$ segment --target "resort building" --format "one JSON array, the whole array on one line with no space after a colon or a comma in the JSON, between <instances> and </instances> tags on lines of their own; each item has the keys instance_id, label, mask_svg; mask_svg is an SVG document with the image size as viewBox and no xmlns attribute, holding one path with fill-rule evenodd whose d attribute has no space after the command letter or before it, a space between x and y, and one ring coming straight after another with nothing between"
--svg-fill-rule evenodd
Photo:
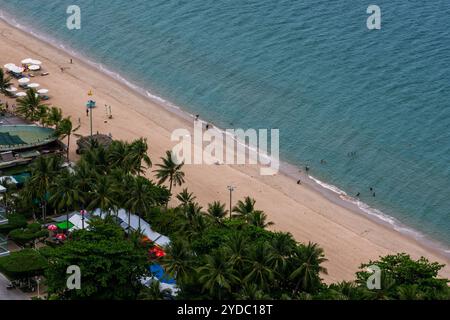
<instances>
[{"instance_id":1,"label":"resort building","mask_svg":"<svg viewBox=\"0 0 450 320\"><path fill-rule=\"evenodd\" d=\"M59 141L55 133L54 129L37 126L24 123L22 119L12 116L2 116L0 119L0 170L3 176L6 169L28 164L38 157L43 155L59 153L63 153L66 147L63 143Z\"/></svg>"},{"instance_id":2,"label":"resort building","mask_svg":"<svg viewBox=\"0 0 450 320\"><path fill-rule=\"evenodd\" d=\"M8 247L8 243L6 237L4 237L1 233L0 235L0 257L3 256L7 255L9 254ZM8 223L8 219L6 217L6 213L3 207L0 206L0 225ZM1 193L7 190L2 191L0 188L0 193Z\"/></svg>"}]
</instances>

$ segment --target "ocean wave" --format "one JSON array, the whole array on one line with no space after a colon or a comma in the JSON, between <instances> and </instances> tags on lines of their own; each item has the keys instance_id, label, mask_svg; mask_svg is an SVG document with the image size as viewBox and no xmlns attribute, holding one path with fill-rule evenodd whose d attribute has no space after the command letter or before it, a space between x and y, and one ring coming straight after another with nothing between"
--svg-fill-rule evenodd
<instances>
[{"instance_id":1,"label":"ocean wave","mask_svg":"<svg viewBox=\"0 0 450 320\"><path fill-rule=\"evenodd\" d=\"M407 227L393 217L388 215L377 209L372 207L365 203L355 198L349 196L346 192L335 186L324 182L310 175L307 177L322 188L330 191L342 200L357 207L359 211L363 213L368 217L372 218L376 221L393 229L402 234L412 238L442 253L449 258L450 254L450 250L444 248L442 244L436 242L428 238L422 233L414 229Z\"/></svg>"}]
</instances>

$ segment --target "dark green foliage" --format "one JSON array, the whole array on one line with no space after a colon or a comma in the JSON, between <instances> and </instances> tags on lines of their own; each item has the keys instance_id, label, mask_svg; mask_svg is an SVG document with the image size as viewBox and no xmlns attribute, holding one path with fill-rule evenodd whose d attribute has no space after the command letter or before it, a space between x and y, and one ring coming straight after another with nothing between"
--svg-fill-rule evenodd
<instances>
[{"instance_id":1,"label":"dark green foliage","mask_svg":"<svg viewBox=\"0 0 450 320\"><path fill-rule=\"evenodd\" d=\"M357 274L357 281L360 285L364 286L368 278L371 274L365 269L373 264L381 268L382 280L381 290L377 293L377 298L388 299L404 299L408 300L427 299L450 299L450 291L448 285L449 280L439 278L438 273L445 266L436 262L429 262L426 258L422 257L417 260L411 259L410 255L403 253L395 255L389 255L381 258L377 261L372 261L361 265L361 270Z\"/></svg>"},{"instance_id":2,"label":"dark green foliage","mask_svg":"<svg viewBox=\"0 0 450 320\"><path fill-rule=\"evenodd\" d=\"M110 220L92 220L90 231L84 230L76 231L73 235L73 239L68 241L62 246L45 252L49 260L49 267L46 273L47 283L50 293L55 294L61 299L136 299L142 288L139 279L147 274L147 253L144 247L138 246L132 241L127 239L122 229ZM66 290L66 268L71 265L78 265L81 270L81 290Z\"/></svg>"},{"instance_id":3,"label":"dark green foliage","mask_svg":"<svg viewBox=\"0 0 450 320\"><path fill-rule=\"evenodd\" d=\"M8 217L8 223L6 224L0 225L0 233L6 235L11 231L15 229L22 228L24 228L27 224L26 218L22 215L18 214L9 214Z\"/></svg>"},{"instance_id":4,"label":"dark green foliage","mask_svg":"<svg viewBox=\"0 0 450 320\"><path fill-rule=\"evenodd\" d=\"M22 245L27 245L37 239L42 239L47 237L48 235L48 231L44 229L42 229L40 224L38 223L31 223L33 224L29 224L26 228L16 229L11 231L8 236L12 240Z\"/></svg>"},{"instance_id":5,"label":"dark green foliage","mask_svg":"<svg viewBox=\"0 0 450 320\"><path fill-rule=\"evenodd\" d=\"M32 249L26 249L17 252L13 252L8 256L0 258L0 271L6 275L11 279L22 279L43 274L45 269L47 266L47 262L45 258L37 251Z\"/></svg>"}]
</instances>

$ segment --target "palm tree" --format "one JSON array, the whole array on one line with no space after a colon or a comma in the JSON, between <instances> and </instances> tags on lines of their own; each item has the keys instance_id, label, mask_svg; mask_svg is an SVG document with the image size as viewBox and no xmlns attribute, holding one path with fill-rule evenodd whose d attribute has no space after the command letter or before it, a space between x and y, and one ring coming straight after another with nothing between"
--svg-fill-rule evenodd
<instances>
[{"instance_id":1,"label":"palm tree","mask_svg":"<svg viewBox=\"0 0 450 320\"><path fill-rule=\"evenodd\" d=\"M270 226L274 225L274 223L272 222L266 222L267 220L267 216L264 212L259 210L255 210L249 214L247 218L247 222L252 225L264 229Z\"/></svg>"},{"instance_id":2,"label":"palm tree","mask_svg":"<svg viewBox=\"0 0 450 320\"><path fill-rule=\"evenodd\" d=\"M158 184L163 184L167 180L169 180L169 192L170 194L173 186L181 185L185 182L184 178L185 174L181 170L185 162L178 164L171 151L166 151L166 158L161 158L164 164L156 164L160 169L155 170L157 179L159 179Z\"/></svg>"},{"instance_id":3,"label":"palm tree","mask_svg":"<svg viewBox=\"0 0 450 320\"><path fill-rule=\"evenodd\" d=\"M117 208L117 204L115 196L116 191L114 185L112 185L111 180L106 176L102 175L98 175L94 180L93 188L91 193L89 196L91 200L88 206L88 210L94 210L98 208L104 213L108 215Z\"/></svg>"},{"instance_id":4,"label":"palm tree","mask_svg":"<svg viewBox=\"0 0 450 320\"><path fill-rule=\"evenodd\" d=\"M4 71L1 67L0 70L0 92L8 96L9 92L5 90L9 88L10 88L12 84L11 81L12 78L8 76L8 77L5 76Z\"/></svg>"},{"instance_id":5,"label":"palm tree","mask_svg":"<svg viewBox=\"0 0 450 320\"><path fill-rule=\"evenodd\" d=\"M160 282L158 281L152 281L152 282L149 287L144 288L139 294L138 296L138 300L164 300L169 296L171 295L171 291L167 288L163 289L160 286Z\"/></svg>"},{"instance_id":6,"label":"palm tree","mask_svg":"<svg viewBox=\"0 0 450 320\"><path fill-rule=\"evenodd\" d=\"M275 233L275 236L271 239L270 243L270 256L269 258L272 268L280 274L280 275L284 276L287 264L297 244L293 236L289 233Z\"/></svg>"},{"instance_id":7,"label":"palm tree","mask_svg":"<svg viewBox=\"0 0 450 320\"><path fill-rule=\"evenodd\" d=\"M18 99L18 106L16 110L17 113L27 119L33 121L39 120L38 116L40 112L46 105L41 103L41 98L34 89L28 89L25 97Z\"/></svg>"},{"instance_id":8,"label":"palm tree","mask_svg":"<svg viewBox=\"0 0 450 320\"><path fill-rule=\"evenodd\" d=\"M150 183L146 178L139 176L132 178L131 188L127 191L129 191L128 199L125 203L126 208L131 212L138 215L139 219L139 225L138 230L141 231L141 216L148 213L152 204L154 204L154 198L152 192L152 187ZM130 226L130 220L129 223Z\"/></svg>"},{"instance_id":9,"label":"palm tree","mask_svg":"<svg viewBox=\"0 0 450 320\"><path fill-rule=\"evenodd\" d=\"M423 294L419 289L418 284L413 284L415 285L405 285L401 286L397 289L398 295L400 300L422 300L423 298Z\"/></svg>"},{"instance_id":10,"label":"palm tree","mask_svg":"<svg viewBox=\"0 0 450 320\"><path fill-rule=\"evenodd\" d=\"M225 256L230 262L233 268L241 275L242 275L244 268L245 264L249 260L247 259L249 252L249 239L240 232L236 232L230 236L228 240L224 246L224 252Z\"/></svg>"},{"instance_id":11,"label":"palm tree","mask_svg":"<svg viewBox=\"0 0 450 320\"><path fill-rule=\"evenodd\" d=\"M46 212L49 195L49 191L54 182L61 165L61 158L54 156L52 157L39 157L32 163L31 168L31 176L27 182L26 187L32 189L34 195L35 193L41 203L43 220L45 221L46 217Z\"/></svg>"},{"instance_id":12,"label":"palm tree","mask_svg":"<svg viewBox=\"0 0 450 320\"><path fill-rule=\"evenodd\" d=\"M219 222L228 214L228 210L225 209L225 204L223 204L219 201L215 201L212 203L208 204L208 207L207 212Z\"/></svg>"},{"instance_id":13,"label":"palm tree","mask_svg":"<svg viewBox=\"0 0 450 320\"><path fill-rule=\"evenodd\" d=\"M62 120L63 118L61 109L56 107L51 107L48 111L45 124L49 126L58 126L58 125Z\"/></svg>"},{"instance_id":14,"label":"palm tree","mask_svg":"<svg viewBox=\"0 0 450 320\"><path fill-rule=\"evenodd\" d=\"M265 243L260 242L255 245L250 252L248 259L248 270L250 270L246 277L243 279L247 282L253 283L257 284L260 288L265 288L270 287L271 283L275 277L275 271L271 268L270 261L270 251L269 246Z\"/></svg>"},{"instance_id":15,"label":"palm tree","mask_svg":"<svg viewBox=\"0 0 450 320\"><path fill-rule=\"evenodd\" d=\"M129 164L133 174L137 174L139 175L144 172L145 168L151 168L152 164L151 160L147 153L148 147L147 140L143 138L133 141L129 146L129 150L127 155L125 159L128 164ZM145 165L143 167L142 161Z\"/></svg>"},{"instance_id":16,"label":"palm tree","mask_svg":"<svg viewBox=\"0 0 450 320\"><path fill-rule=\"evenodd\" d=\"M324 251L315 243L308 242L308 245L300 245L295 248L293 252L293 270L290 275L289 279L296 282L295 293L298 293L300 289L309 293L313 293L318 287L321 281L319 274L322 273L327 274L327 269L320 265L324 262L328 260L324 258Z\"/></svg>"},{"instance_id":17,"label":"palm tree","mask_svg":"<svg viewBox=\"0 0 450 320\"><path fill-rule=\"evenodd\" d=\"M192 262L193 258L193 254L184 242L178 241L173 241L168 247L166 251L166 255L161 261L167 274L177 279L177 283L182 284L186 282L192 275L193 270L194 271Z\"/></svg>"},{"instance_id":18,"label":"palm tree","mask_svg":"<svg viewBox=\"0 0 450 320\"><path fill-rule=\"evenodd\" d=\"M217 252L213 254L205 256L205 262L198 270L199 276L200 274L199 280L203 285L203 290L209 292L211 298L222 299L224 293L230 293L234 285L239 283L239 278L235 274L235 272L228 260L227 262L220 253Z\"/></svg>"},{"instance_id":19,"label":"palm tree","mask_svg":"<svg viewBox=\"0 0 450 320\"><path fill-rule=\"evenodd\" d=\"M241 290L236 296L238 300L268 300L271 298L270 295L266 294L261 290L260 290L256 284L252 283L247 283L245 284L244 284Z\"/></svg>"},{"instance_id":20,"label":"palm tree","mask_svg":"<svg viewBox=\"0 0 450 320\"><path fill-rule=\"evenodd\" d=\"M55 133L61 139L65 139L63 138L67 137L67 151L66 158L67 156L67 161L69 161L70 141L71 134L79 129L79 125L78 127L74 129L73 126L72 122L69 115L69 117L63 119L58 122Z\"/></svg>"},{"instance_id":21,"label":"palm tree","mask_svg":"<svg viewBox=\"0 0 450 320\"><path fill-rule=\"evenodd\" d=\"M99 145L97 146L91 146L83 155L80 161L84 161L97 173L101 175L108 173L111 168L108 161L108 152L103 146Z\"/></svg>"},{"instance_id":22,"label":"palm tree","mask_svg":"<svg viewBox=\"0 0 450 320\"><path fill-rule=\"evenodd\" d=\"M181 206L186 207L188 204L193 202L196 198L193 194L194 193L189 193L187 188L185 188L175 197L181 202Z\"/></svg>"},{"instance_id":23,"label":"palm tree","mask_svg":"<svg viewBox=\"0 0 450 320\"><path fill-rule=\"evenodd\" d=\"M245 218L251 213L255 210L255 205L256 201L248 196L244 198L244 201L239 200L237 204L232 210L232 211L237 214L234 215L238 217L243 217Z\"/></svg>"},{"instance_id":24,"label":"palm tree","mask_svg":"<svg viewBox=\"0 0 450 320\"><path fill-rule=\"evenodd\" d=\"M68 170L63 170L57 178L52 186L52 194L50 197L50 202L54 203L59 210L66 209L66 223L68 229L69 223L69 211L76 208L80 201L81 196L78 189L77 182L74 177Z\"/></svg>"},{"instance_id":25,"label":"palm tree","mask_svg":"<svg viewBox=\"0 0 450 320\"><path fill-rule=\"evenodd\" d=\"M74 179L81 196L81 205L83 210L89 200L88 196L91 192L94 185L94 181L96 177L95 173L87 162L83 160L80 160L75 167Z\"/></svg>"},{"instance_id":26,"label":"palm tree","mask_svg":"<svg viewBox=\"0 0 450 320\"><path fill-rule=\"evenodd\" d=\"M131 171L130 165L126 162L126 158L128 154L129 150L129 146L126 142L115 140L109 145L107 152L107 159L109 164L111 168L122 168L126 173L130 173Z\"/></svg>"}]
</instances>

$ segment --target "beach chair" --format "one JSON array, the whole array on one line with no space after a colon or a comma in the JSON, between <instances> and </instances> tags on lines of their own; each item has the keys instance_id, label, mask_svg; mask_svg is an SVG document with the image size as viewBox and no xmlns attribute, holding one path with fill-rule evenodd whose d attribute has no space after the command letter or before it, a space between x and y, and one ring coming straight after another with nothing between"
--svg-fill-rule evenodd
<instances>
[{"instance_id":1,"label":"beach chair","mask_svg":"<svg viewBox=\"0 0 450 320\"><path fill-rule=\"evenodd\" d=\"M45 76L49 75L49 72L43 72L42 71L41 76Z\"/></svg>"}]
</instances>

